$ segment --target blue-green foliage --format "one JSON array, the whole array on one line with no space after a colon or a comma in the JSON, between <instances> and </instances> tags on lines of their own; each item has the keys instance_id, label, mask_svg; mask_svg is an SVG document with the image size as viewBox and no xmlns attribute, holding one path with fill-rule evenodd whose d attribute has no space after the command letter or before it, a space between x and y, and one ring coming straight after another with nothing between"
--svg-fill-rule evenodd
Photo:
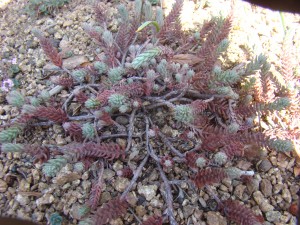
<instances>
[{"instance_id":1,"label":"blue-green foliage","mask_svg":"<svg viewBox=\"0 0 300 225\"><path fill-rule=\"evenodd\" d=\"M179 105L175 106L175 119L181 122L188 123L192 122L194 119L192 110L190 106L188 105Z\"/></svg>"},{"instance_id":2,"label":"blue-green foliage","mask_svg":"<svg viewBox=\"0 0 300 225\"><path fill-rule=\"evenodd\" d=\"M289 140L284 140L276 139L278 140L274 140L270 141L270 146L271 148L277 150L275 151L284 152L289 152L294 150L294 146L292 142Z\"/></svg>"},{"instance_id":3,"label":"blue-green foliage","mask_svg":"<svg viewBox=\"0 0 300 225\"><path fill-rule=\"evenodd\" d=\"M6 99L10 105L15 106L20 108L21 107L25 104L25 100L24 96L18 91L14 90L10 92L9 92L6 97Z\"/></svg>"},{"instance_id":4,"label":"blue-green foliage","mask_svg":"<svg viewBox=\"0 0 300 225\"><path fill-rule=\"evenodd\" d=\"M82 133L85 138L89 139L93 139L95 136L95 130L93 124L89 123L85 123L84 125L83 123L82 129Z\"/></svg>"},{"instance_id":5,"label":"blue-green foliage","mask_svg":"<svg viewBox=\"0 0 300 225\"><path fill-rule=\"evenodd\" d=\"M96 98L92 98L94 97L90 98L85 102L85 107L90 109L92 108L96 108L101 105L100 101Z\"/></svg>"},{"instance_id":6,"label":"blue-green foliage","mask_svg":"<svg viewBox=\"0 0 300 225\"><path fill-rule=\"evenodd\" d=\"M111 107L115 108L119 108L120 107L126 103L126 97L124 95L118 94L113 94L109 97L108 101Z\"/></svg>"},{"instance_id":7,"label":"blue-green foliage","mask_svg":"<svg viewBox=\"0 0 300 225\"><path fill-rule=\"evenodd\" d=\"M100 75L106 73L108 68L107 69L107 65L103 62L98 61L93 64L93 65L95 69L96 69L99 74Z\"/></svg>"},{"instance_id":8,"label":"blue-green foliage","mask_svg":"<svg viewBox=\"0 0 300 225\"><path fill-rule=\"evenodd\" d=\"M48 14L52 14L54 10L58 9L59 8L68 3L69 3L70 0L29 0L25 8L25 12L30 15L33 16L33 15Z\"/></svg>"},{"instance_id":9,"label":"blue-green foliage","mask_svg":"<svg viewBox=\"0 0 300 225\"><path fill-rule=\"evenodd\" d=\"M113 68L108 71L108 77L109 79L113 84L121 80L123 75L124 75L125 71L124 68L120 67L115 67L117 68Z\"/></svg>"},{"instance_id":10,"label":"blue-green foliage","mask_svg":"<svg viewBox=\"0 0 300 225\"><path fill-rule=\"evenodd\" d=\"M43 168L42 170L45 175L51 177L55 177L56 175L61 169L63 167L66 165L67 161L66 159L62 157L58 157L58 158L48 160L47 162L43 164Z\"/></svg>"},{"instance_id":11,"label":"blue-green foliage","mask_svg":"<svg viewBox=\"0 0 300 225\"><path fill-rule=\"evenodd\" d=\"M86 77L87 73L85 70L81 69L82 70L77 70L75 71L71 74L72 76L76 81L81 83L82 82L85 80L85 75Z\"/></svg>"},{"instance_id":12,"label":"blue-green foliage","mask_svg":"<svg viewBox=\"0 0 300 225\"><path fill-rule=\"evenodd\" d=\"M1 146L1 151L4 152L19 152L23 150L24 148L25 147L21 144L7 143L3 143Z\"/></svg>"},{"instance_id":13,"label":"blue-green foliage","mask_svg":"<svg viewBox=\"0 0 300 225\"><path fill-rule=\"evenodd\" d=\"M50 225L60 225L62 224L63 218L57 213L53 213L50 217Z\"/></svg>"},{"instance_id":14,"label":"blue-green foliage","mask_svg":"<svg viewBox=\"0 0 300 225\"><path fill-rule=\"evenodd\" d=\"M284 97L276 99L273 103L272 101L272 103L268 104L267 108L270 110L277 110L279 111L285 109L290 106L290 100L288 98Z\"/></svg>"},{"instance_id":15,"label":"blue-green foliage","mask_svg":"<svg viewBox=\"0 0 300 225\"><path fill-rule=\"evenodd\" d=\"M11 128L7 128L7 129L0 132L0 143L11 142L22 132L22 129L19 127L9 127Z\"/></svg>"}]
</instances>

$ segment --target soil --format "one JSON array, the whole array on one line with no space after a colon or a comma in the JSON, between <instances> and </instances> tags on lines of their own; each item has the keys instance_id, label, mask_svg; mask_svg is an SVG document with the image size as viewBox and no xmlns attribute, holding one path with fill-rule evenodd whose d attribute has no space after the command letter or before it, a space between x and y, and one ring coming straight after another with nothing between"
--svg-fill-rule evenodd
<instances>
[{"instance_id":1,"label":"soil","mask_svg":"<svg viewBox=\"0 0 300 225\"><path fill-rule=\"evenodd\" d=\"M0 2L0 61L0 83L11 78L22 94L31 96L51 86L48 80L49 74L45 72L45 66L49 62L39 45L38 39L31 33L33 29L40 29L46 37L51 37L60 48L72 50L74 55L85 56L84 61L92 62L101 50L84 31L84 24L95 24L93 8L91 0L73 0L59 9L55 9L51 15L43 15L29 16L23 11L28 1L17 0L9 2ZM18 153L0 153L0 215L25 219L45 225L52 214L56 212L63 218L63 224L78 224L83 217L79 211L89 197L92 182L97 176L97 165L93 166L86 172L80 164L67 164L56 178L50 179L42 175L42 164L33 164L30 156ZM267 152L262 158L252 161L242 158L232 162L241 170L253 170L255 174L252 181L246 184L239 180L224 179L220 184L212 185L212 190L222 200L229 198L236 199L251 207L256 215L261 215L265 221L264 224L295 224L295 206L298 200L300 164L296 159L296 154L287 153ZM266 55L274 71L280 68L280 57L285 30L284 26L294 30L294 53L293 64L300 64L300 15L283 13L284 23L279 13L243 2L235 1L234 24L230 37L230 46L227 53L220 60L224 68L232 68L262 53ZM216 203L211 193L204 188L200 190L192 189L185 180L189 177L186 167L176 162L173 169L167 177L175 182L172 186L174 214L178 224L201 225L207 224L214 225L231 223L216 210ZM161 177L155 166L155 161L145 167L141 176L129 195L128 200L131 206L124 217L109 223L113 225L130 224L138 224L152 214L163 215L166 208ZM181 19L184 29L189 31L198 29L203 22L220 13L227 15L230 10L230 1L215 0L217 1L185 1ZM70 138L65 136L62 126L58 125L36 127L17 139L17 143L39 143L62 146L70 142ZM106 182L102 189L100 205L123 192L129 183L129 179L114 176L116 172L127 165L118 159L104 170L103 178ZM179 129L174 125L167 112L163 108L153 116L163 133L169 136L178 149L183 152L193 143L182 143L175 140ZM0 90L0 125L5 125L19 114L17 108L8 105L5 99L7 92ZM138 137L133 139L133 145L129 158L134 160L128 163L133 168L137 168L145 153L145 143ZM123 3L132 9L132 1L111 1L106 4L111 15L117 12L116 6ZM143 117L136 117L134 132L139 135L145 125ZM152 139L152 144L164 154L167 150L166 146ZM119 124L128 124L128 118L120 116L116 118ZM170 11L172 1L165 1L164 6L165 14ZM117 21L111 20L109 27L112 31L117 31ZM11 69L12 62L18 66L20 71L13 73ZM68 92L64 90L59 93L60 98L67 98ZM117 139L118 144L126 143L126 137ZM269 129L270 124L263 124L265 129Z\"/></svg>"}]
</instances>

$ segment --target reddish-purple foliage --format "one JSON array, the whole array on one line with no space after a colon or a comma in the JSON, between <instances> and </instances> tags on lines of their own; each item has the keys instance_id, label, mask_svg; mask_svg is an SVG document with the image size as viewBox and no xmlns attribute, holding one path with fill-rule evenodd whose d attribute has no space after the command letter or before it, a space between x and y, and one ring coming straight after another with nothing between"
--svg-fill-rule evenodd
<instances>
[{"instance_id":1,"label":"reddish-purple foliage","mask_svg":"<svg viewBox=\"0 0 300 225\"><path fill-rule=\"evenodd\" d=\"M86 158L84 157L104 158L108 160L112 160L118 158L123 158L124 160L125 155L124 148L117 144L111 143L108 144L104 143L98 144L100 143L87 142L89 143L78 144L74 146L74 150L75 156L77 159Z\"/></svg>"},{"instance_id":2,"label":"reddish-purple foliage","mask_svg":"<svg viewBox=\"0 0 300 225\"><path fill-rule=\"evenodd\" d=\"M68 117L66 113L60 108L57 108L59 109L49 106L50 107L40 106L38 107L37 107L34 113L35 118L36 117L50 120L54 122L61 123L66 122L68 119Z\"/></svg>"},{"instance_id":3,"label":"reddish-purple foliage","mask_svg":"<svg viewBox=\"0 0 300 225\"><path fill-rule=\"evenodd\" d=\"M48 161L50 157L50 152L49 148L45 147L46 146L32 145L26 145L24 151L25 152L29 153L32 157L33 155L33 163L44 163Z\"/></svg>"},{"instance_id":4,"label":"reddish-purple foliage","mask_svg":"<svg viewBox=\"0 0 300 225\"><path fill-rule=\"evenodd\" d=\"M57 50L53 45L50 39L46 38L40 34L37 36L40 42L40 44L42 48L47 56L51 61L53 64L59 67L62 67L62 58L59 54Z\"/></svg>"},{"instance_id":5,"label":"reddish-purple foliage","mask_svg":"<svg viewBox=\"0 0 300 225\"><path fill-rule=\"evenodd\" d=\"M102 189L103 184L102 179L104 169L104 165L102 161L101 160L100 166L101 166L98 173L98 180L93 182L93 183L89 200L87 204L94 210L96 209L99 203L101 195Z\"/></svg>"},{"instance_id":6,"label":"reddish-purple foliage","mask_svg":"<svg viewBox=\"0 0 300 225\"><path fill-rule=\"evenodd\" d=\"M231 141L231 142L223 147L222 152L223 152L227 155L229 159L231 159L235 156L237 156L242 157L244 154L244 149L243 151L244 146L241 142L237 141Z\"/></svg>"},{"instance_id":7,"label":"reddish-purple foliage","mask_svg":"<svg viewBox=\"0 0 300 225\"><path fill-rule=\"evenodd\" d=\"M160 216L155 215L150 217L145 221L140 225L162 225L163 221L163 218Z\"/></svg>"},{"instance_id":8,"label":"reddish-purple foliage","mask_svg":"<svg viewBox=\"0 0 300 225\"><path fill-rule=\"evenodd\" d=\"M242 204L238 201L228 200L224 200L226 201L222 201L219 205L219 209L229 220L233 221L238 224L245 225L260 225L261 223L258 219L258 217L253 213L251 209Z\"/></svg>"},{"instance_id":9,"label":"reddish-purple foliage","mask_svg":"<svg viewBox=\"0 0 300 225\"><path fill-rule=\"evenodd\" d=\"M177 36L178 38L178 35L174 35L175 32L179 32L177 31L181 29L177 26L181 24L178 21L178 20L181 10L183 6L183 0L176 0L176 1L173 6L171 11L165 19L164 22L163 26L161 28L159 33L158 34L158 38L160 38L162 42L175 37Z\"/></svg>"},{"instance_id":10,"label":"reddish-purple foliage","mask_svg":"<svg viewBox=\"0 0 300 225\"><path fill-rule=\"evenodd\" d=\"M125 214L127 210L128 206L128 204L125 200L118 197L114 199L113 199L101 206L101 208L98 208L93 218L94 222L95 220L95 225L102 225L107 224L110 220L115 219Z\"/></svg>"},{"instance_id":11,"label":"reddish-purple foliage","mask_svg":"<svg viewBox=\"0 0 300 225\"><path fill-rule=\"evenodd\" d=\"M73 78L69 77L56 77L52 79L51 79L53 83L58 84L56 85L60 85L64 87L70 88L74 85L74 81Z\"/></svg>"},{"instance_id":12,"label":"reddish-purple foliage","mask_svg":"<svg viewBox=\"0 0 300 225\"><path fill-rule=\"evenodd\" d=\"M68 133L71 137L72 138L77 141L82 141L83 139L82 130L80 125L76 123L72 122L65 122L63 125L64 130Z\"/></svg>"},{"instance_id":13,"label":"reddish-purple foliage","mask_svg":"<svg viewBox=\"0 0 300 225\"><path fill-rule=\"evenodd\" d=\"M88 100L88 96L83 92L81 91L79 91L75 93L76 101L77 101L82 104L83 104Z\"/></svg>"},{"instance_id":14,"label":"reddish-purple foliage","mask_svg":"<svg viewBox=\"0 0 300 225\"><path fill-rule=\"evenodd\" d=\"M206 185L210 185L211 184L220 182L223 179L227 177L227 176L224 170L220 168L208 168L201 170L195 175L191 178L191 179L199 189Z\"/></svg>"}]
</instances>

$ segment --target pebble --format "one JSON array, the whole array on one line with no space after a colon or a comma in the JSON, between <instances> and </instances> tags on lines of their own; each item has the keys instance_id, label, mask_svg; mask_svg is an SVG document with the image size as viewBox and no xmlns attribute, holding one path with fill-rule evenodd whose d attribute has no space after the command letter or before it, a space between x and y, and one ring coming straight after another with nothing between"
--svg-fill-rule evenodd
<instances>
[{"instance_id":1,"label":"pebble","mask_svg":"<svg viewBox=\"0 0 300 225\"><path fill-rule=\"evenodd\" d=\"M259 190L259 185L260 183L258 179L253 179L252 181L247 184L247 189L249 193L250 194L251 194L255 191Z\"/></svg>"},{"instance_id":2,"label":"pebble","mask_svg":"<svg viewBox=\"0 0 300 225\"><path fill-rule=\"evenodd\" d=\"M147 201L149 201L155 197L156 193L156 192L158 188L156 185L139 185L138 188L138 193L142 195L146 198Z\"/></svg>"},{"instance_id":3,"label":"pebble","mask_svg":"<svg viewBox=\"0 0 300 225\"><path fill-rule=\"evenodd\" d=\"M274 194L278 194L282 189L283 188L283 184L275 184L273 187L273 192Z\"/></svg>"},{"instance_id":4,"label":"pebble","mask_svg":"<svg viewBox=\"0 0 300 225\"><path fill-rule=\"evenodd\" d=\"M42 221L44 217L44 213L40 212L34 212L32 216L32 218L33 220L38 222Z\"/></svg>"},{"instance_id":5,"label":"pebble","mask_svg":"<svg viewBox=\"0 0 300 225\"><path fill-rule=\"evenodd\" d=\"M54 178L53 179L53 183L54 183L61 186L62 185L66 184L67 183L72 182L76 180L80 179L81 176L77 173L68 171L66 172L61 172Z\"/></svg>"},{"instance_id":6,"label":"pebble","mask_svg":"<svg viewBox=\"0 0 300 225\"><path fill-rule=\"evenodd\" d=\"M63 27L68 27L72 25L73 23L73 21L72 20L68 20L63 23Z\"/></svg>"},{"instance_id":7,"label":"pebble","mask_svg":"<svg viewBox=\"0 0 300 225\"><path fill-rule=\"evenodd\" d=\"M215 212L209 211L211 212L207 212L206 216L207 222L208 225L227 225L226 219L217 212Z\"/></svg>"},{"instance_id":8,"label":"pebble","mask_svg":"<svg viewBox=\"0 0 300 225\"><path fill-rule=\"evenodd\" d=\"M114 184L115 189L120 192L123 192L129 184L130 182L127 178L119 177L118 176Z\"/></svg>"},{"instance_id":9,"label":"pebble","mask_svg":"<svg viewBox=\"0 0 300 225\"><path fill-rule=\"evenodd\" d=\"M270 212L266 212L266 218L269 222L273 222L276 223L280 221L281 213L278 211L268 211Z\"/></svg>"},{"instance_id":10,"label":"pebble","mask_svg":"<svg viewBox=\"0 0 300 225\"><path fill-rule=\"evenodd\" d=\"M16 201L20 203L20 205L25 206L29 204L30 200L27 196L24 196L20 194L18 194L15 198Z\"/></svg>"},{"instance_id":11,"label":"pebble","mask_svg":"<svg viewBox=\"0 0 300 225\"><path fill-rule=\"evenodd\" d=\"M116 117L115 121L121 125L126 125L130 122L129 121L128 117L124 116L119 116L117 117Z\"/></svg>"},{"instance_id":12,"label":"pebble","mask_svg":"<svg viewBox=\"0 0 300 225\"><path fill-rule=\"evenodd\" d=\"M1 179L0 180L0 193L2 193L6 192L6 191L8 187L7 183Z\"/></svg>"},{"instance_id":13,"label":"pebble","mask_svg":"<svg viewBox=\"0 0 300 225\"><path fill-rule=\"evenodd\" d=\"M18 190L21 191L25 191L23 192L27 191L30 191L30 184L24 179L23 179L19 182L19 186Z\"/></svg>"},{"instance_id":14,"label":"pebble","mask_svg":"<svg viewBox=\"0 0 300 225\"><path fill-rule=\"evenodd\" d=\"M271 182L267 179L263 179L260 184L260 189L262 193L263 193L265 197L268 197L272 195L272 186Z\"/></svg>"},{"instance_id":15,"label":"pebble","mask_svg":"<svg viewBox=\"0 0 300 225\"><path fill-rule=\"evenodd\" d=\"M195 207L191 206L192 205L188 205L183 208L183 213L185 219L186 217L186 219L192 215L194 213Z\"/></svg>"},{"instance_id":16,"label":"pebble","mask_svg":"<svg viewBox=\"0 0 300 225\"><path fill-rule=\"evenodd\" d=\"M234 195L238 197L239 199L244 200L244 199L243 195L246 188L246 186L241 184L237 185L234 191Z\"/></svg>"},{"instance_id":17,"label":"pebble","mask_svg":"<svg viewBox=\"0 0 300 225\"><path fill-rule=\"evenodd\" d=\"M263 159L265 160L262 160L260 164L258 166L259 171L265 172L269 171L272 167L272 166L271 162L267 159Z\"/></svg>"},{"instance_id":18,"label":"pebble","mask_svg":"<svg viewBox=\"0 0 300 225\"><path fill-rule=\"evenodd\" d=\"M201 196L198 201L199 201L200 205L204 208L208 207L207 206L206 202Z\"/></svg>"},{"instance_id":19,"label":"pebble","mask_svg":"<svg viewBox=\"0 0 300 225\"><path fill-rule=\"evenodd\" d=\"M61 136L63 135L57 135L57 138L56 136L55 141L58 146L62 146L67 144L67 141Z\"/></svg>"},{"instance_id":20,"label":"pebble","mask_svg":"<svg viewBox=\"0 0 300 225\"><path fill-rule=\"evenodd\" d=\"M287 203L291 203L292 201L292 199L290 191L286 188L284 188L282 192L282 197Z\"/></svg>"},{"instance_id":21,"label":"pebble","mask_svg":"<svg viewBox=\"0 0 300 225\"><path fill-rule=\"evenodd\" d=\"M155 208L160 208L164 207L164 203L159 200L160 199L155 198L150 201L150 205Z\"/></svg>"},{"instance_id":22,"label":"pebble","mask_svg":"<svg viewBox=\"0 0 300 225\"><path fill-rule=\"evenodd\" d=\"M142 217L146 214L146 210L144 206L140 205L135 208L137 216Z\"/></svg>"},{"instance_id":23,"label":"pebble","mask_svg":"<svg viewBox=\"0 0 300 225\"><path fill-rule=\"evenodd\" d=\"M48 193L46 194L44 194L40 199L39 197L36 201L36 205L39 207L41 207L43 205L49 204L53 203L55 199L53 195Z\"/></svg>"},{"instance_id":24,"label":"pebble","mask_svg":"<svg viewBox=\"0 0 300 225\"><path fill-rule=\"evenodd\" d=\"M260 191L257 191L253 193L253 197L256 202L260 207L260 209L264 212L272 211L275 208L270 204L268 203L267 199L265 199L263 195Z\"/></svg>"}]
</instances>

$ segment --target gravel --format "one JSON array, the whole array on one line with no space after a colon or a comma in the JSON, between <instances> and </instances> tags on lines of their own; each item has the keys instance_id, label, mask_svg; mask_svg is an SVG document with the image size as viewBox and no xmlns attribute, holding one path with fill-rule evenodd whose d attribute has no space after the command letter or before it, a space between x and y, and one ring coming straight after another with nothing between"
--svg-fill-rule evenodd
<instances>
[{"instance_id":1,"label":"gravel","mask_svg":"<svg viewBox=\"0 0 300 225\"><path fill-rule=\"evenodd\" d=\"M90 1L75 0L58 12L55 17L47 16L35 18L22 14L22 8L26 4L26 0L18 0L10 2L8 7L4 7L3 15L0 19L0 30L1 62L15 57L21 72L14 77L19 80L21 91L27 95L31 95L46 87L46 82L39 79L43 74L43 69L51 67L39 46L38 41L31 33L32 28L40 28L45 35L56 39L58 45L63 49L71 48L76 56L68 58L65 65L70 69L87 62L92 58L97 47L83 31L82 24L94 22ZM0 215L18 217L44 223L52 213L59 212L67 224L77 224L81 216L77 212L88 198L90 192L93 174L96 170L84 171L79 166L66 165L56 178L52 179L45 178L42 173L40 164L32 165L29 156L9 153L0 153ZM263 215L266 220L265 224L295 224L295 218L288 210L289 206L297 201L299 188L292 169L300 163L290 157L276 152L268 155L256 164L243 160L237 161L237 167L246 170L252 169L256 170L256 174L251 182L245 184L238 180L233 182L225 178L221 185L212 188L221 199L232 198L247 202L257 215ZM227 54L222 60L226 67L231 67L262 53L266 53L275 70L278 65L284 33L278 12L274 12L237 1L236 6L235 22L231 36L231 44ZM212 205L212 196L203 189L197 192L184 183L180 187L178 193L173 195L179 198L174 201L175 215L181 224L203 224L220 225L227 224L226 219ZM151 212L162 215L165 206L162 196L160 175L149 166L143 177L128 196L128 201L133 207L132 211L143 221ZM226 13L230 9L229 1L201 1L198 5L191 1L186 1L183 12L182 22L186 30L195 29L199 24L222 11ZM115 178L115 172L123 168L123 162L117 161L112 167L104 170L103 179L107 181L102 190L101 204L111 199L127 187L129 180L125 178ZM45 135L42 128L35 128L39 135L35 136L28 134L26 141L21 137L19 141L42 142L46 144L52 144L65 145L71 141L62 135L62 126L55 125L50 129L49 135ZM5 93L0 93L0 124L2 125L18 115L16 108L5 105ZM299 53L300 37L299 16L284 13L286 24L296 30L294 40L296 48ZM166 124L165 115L161 112L158 119L162 129L167 136L174 137L178 134L177 130ZM115 220L109 224L138 224L129 210L125 218ZM178 163L170 176L179 179L187 173ZM128 118L120 115L116 120L119 124L124 126L128 124ZM110 14L115 13L115 3L109 2ZM165 9L168 13L172 1L166 1ZM142 146L136 143L137 148L136 155L143 151ZM126 140L119 138L117 142L126 147ZM4 71L0 68L0 82L3 81ZM180 198L185 206L182 209L178 203ZM116 24L112 23L110 29L116 29ZM300 54L294 59L299 61ZM195 9L192 14L189 9Z\"/></svg>"}]
</instances>

